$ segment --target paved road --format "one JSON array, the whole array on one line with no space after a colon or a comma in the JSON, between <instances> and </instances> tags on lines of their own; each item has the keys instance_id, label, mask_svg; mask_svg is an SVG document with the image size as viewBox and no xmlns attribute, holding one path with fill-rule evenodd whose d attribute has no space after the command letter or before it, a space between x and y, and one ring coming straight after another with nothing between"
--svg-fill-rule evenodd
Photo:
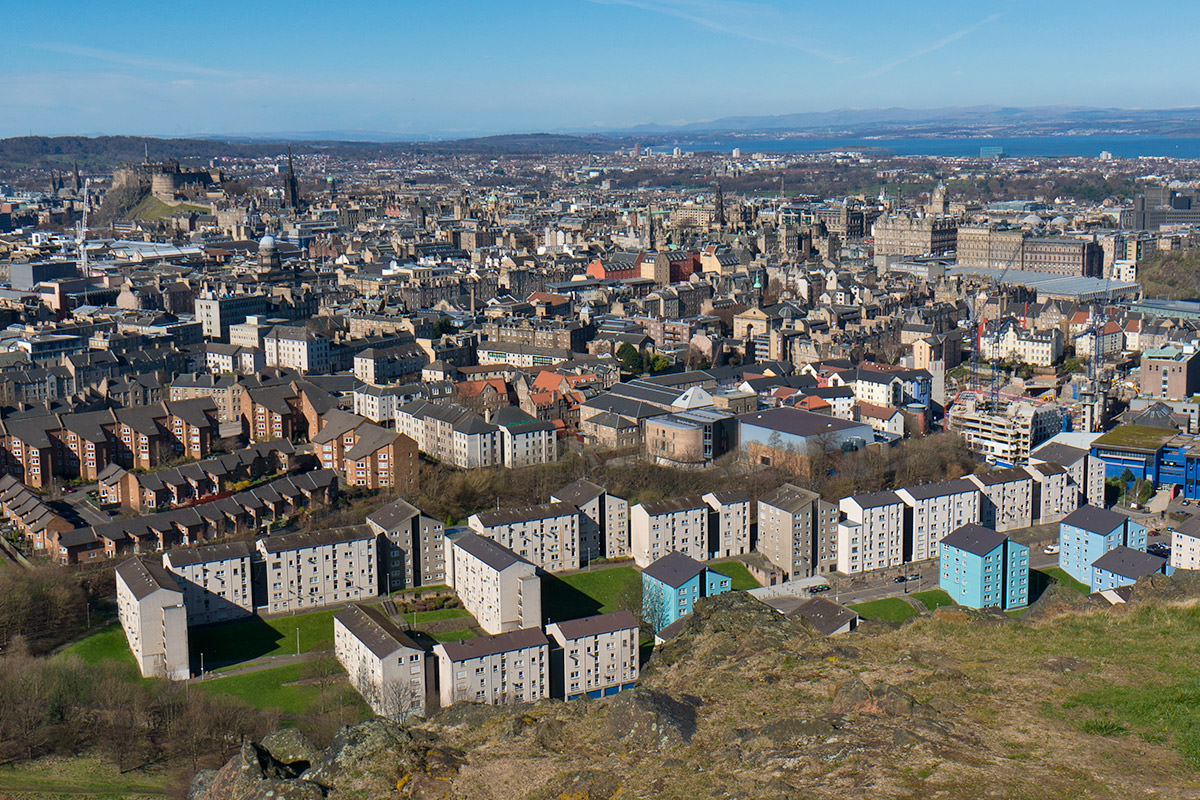
<instances>
[{"instance_id":1,"label":"paved road","mask_svg":"<svg viewBox=\"0 0 1200 800\"><path fill-rule=\"evenodd\" d=\"M192 680L208 680L255 672L278 667L315 660L321 657L332 654L332 650L322 650L299 653L295 653L264 657L234 668L215 673L210 670L222 668L223 664L205 664L206 672L198 676Z\"/></svg>"}]
</instances>

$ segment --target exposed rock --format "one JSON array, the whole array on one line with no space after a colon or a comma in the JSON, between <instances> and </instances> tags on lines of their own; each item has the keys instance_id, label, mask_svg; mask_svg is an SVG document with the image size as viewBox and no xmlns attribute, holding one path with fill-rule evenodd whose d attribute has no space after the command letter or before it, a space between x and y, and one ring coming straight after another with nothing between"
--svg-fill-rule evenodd
<instances>
[{"instance_id":1,"label":"exposed rock","mask_svg":"<svg viewBox=\"0 0 1200 800\"><path fill-rule=\"evenodd\" d=\"M620 694L609 703L607 721L608 729L612 735L629 743L631 747L649 750L660 750L690 741L696 729L696 709L700 701L692 696L677 700L663 693L643 688L636 688Z\"/></svg>"},{"instance_id":2,"label":"exposed rock","mask_svg":"<svg viewBox=\"0 0 1200 800\"><path fill-rule=\"evenodd\" d=\"M289 765L298 766L303 763L297 774L301 773L309 767L318 757L318 752L308 739L297 728L284 728L273 732L264 737L260 744L276 761Z\"/></svg>"},{"instance_id":3,"label":"exposed rock","mask_svg":"<svg viewBox=\"0 0 1200 800\"><path fill-rule=\"evenodd\" d=\"M374 786L391 788L404 774L425 773L425 749L416 745L411 734L399 724L382 718L375 719L339 730L331 744L304 774L304 779L326 787L353 785L366 788Z\"/></svg>"},{"instance_id":4,"label":"exposed rock","mask_svg":"<svg viewBox=\"0 0 1200 800\"><path fill-rule=\"evenodd\" d=\"M553 782L556 786L552 794L544 795L547 800L606 800L616 797L621 788L621 784L611 772L595 770L582 770L565 774Z\"/></svg>"},{"instance_id":5,"label":"exposed rock","mask_svg":"<svg viewBox=\"0 0 1200 800\"><path fill-rule=\"evenodd\" d=\"M196 800L318 800L325 797L325 791L320 785L307 781L298 779L294 769L273 759L265 749L253 743L246 743L236 755L210 779L200 793L195 793L196 785L188 795Z\"/></svg>"},{"instance_id":6,"label":"exposed rock","mask_svg":"<svg viewBox=\"0 0 1200 800\"><path fill-rule=\"evenodd\" d=\"M855 713L874 716L892 716L910 714L916 704L912 697L893 686L883 683L878 684L873 688L868 688L859 677L852 677L837 686L834 695L833 709L841 713Z\"/></svg>"}]
</instances>

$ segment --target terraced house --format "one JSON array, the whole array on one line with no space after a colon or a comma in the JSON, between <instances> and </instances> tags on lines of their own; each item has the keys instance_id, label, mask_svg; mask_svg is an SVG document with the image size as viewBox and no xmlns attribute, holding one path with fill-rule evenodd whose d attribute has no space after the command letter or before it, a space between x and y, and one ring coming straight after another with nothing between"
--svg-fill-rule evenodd
<instances>
[{"instance_id":1,"label":"terraced house","mask_svg":"<svg viewBox=\"0 0 1200 800\"><path fill-rule=\"evenodd\" d=\"M375 489L384 488L396 488L407 493L417 490L419 469L416 443L408 436L375 424L358 415L334 409L319 417L320 431L313 437L312 442L323 467L340 473L348 484Z\"/></svg>"},{"instance_id":2,"label":"terraced house","mask_svg":"<svg viewBox=\"0 0 1200 800\"><path fill-rule=\"evenodd\" d=\"M217 430L216 407L210 398L198 398L184 401L169 401L148 406L123 407L101 411L63 414L50 413L12 416L0 423L0 460L5 471L33 488L44 488L53 478L95 480L111 462L128 469L153 469L165 461L181 458L201 459L208 455Z\"/></svg>"}]
</instances>

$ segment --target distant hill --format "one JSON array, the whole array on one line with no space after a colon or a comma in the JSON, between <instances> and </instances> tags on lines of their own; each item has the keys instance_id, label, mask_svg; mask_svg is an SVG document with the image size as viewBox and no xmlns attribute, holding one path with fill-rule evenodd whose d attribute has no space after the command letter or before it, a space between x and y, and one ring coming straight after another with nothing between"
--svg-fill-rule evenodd
<instances>
[{"instance_id":1,"label":"distant hill","mask_svg":"<svg viewBox=\"0 0 1200 800\"><path fill-rule=\"evenodd\" d=\"M898 107L879 109L845 109L760 116L733 116L676 126L653 124L635 126L628 133L723 133L836 132L863 135L885 133L907 133L952 134L967 129L990 133L1039 134L1086 132L1200 135L1200 108L1157 109L1145 110L1065 106L1018 107L983 105L979 106L918 109Z\"/></svg>"},{"instance_id":2,"label":"distant hill","mask_svg":"<svg viewBox=\"0 0 1200 800\"><path fill-rule=\"evenodd\" d=\"M296 154L320 152L351 157L369 158L406 153L470 152L504 154L578 153L609 151L620 146L620 140L605 136L578 136L537 133L505 135L435 142L376 142L324 140L290 142L284 138L263 140L198 138L165 138L130 136L73 136L51 137L29 136L0 139L0 166L15 168L70 169L76 160L86 170L105 170L122 163L141 162L147 155L152 162L172 158L185 162L205 162L217 156L268 157L283 154L290 145Z\"/></svg>"}]
</instances>

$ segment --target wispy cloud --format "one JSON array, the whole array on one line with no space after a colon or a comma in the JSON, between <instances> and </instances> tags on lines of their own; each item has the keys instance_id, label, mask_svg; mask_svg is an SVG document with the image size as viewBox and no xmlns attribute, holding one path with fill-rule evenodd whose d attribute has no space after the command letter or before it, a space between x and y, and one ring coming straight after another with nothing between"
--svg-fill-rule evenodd
<instances>
[{"instance_id":1,"label":"wispy cloud","mask_svg":"<svg viewBox=\"0 0 1200 800\"><path fill-rule=\"evenodd\" d=\"M713 31L755 42L794 49L836 64L846 63L848 58L813 47L809 41L780 32L789 27L783 16L774 8L767 5L739 0L587 0L598 5L617 5L635 8L684 20Z\"/></svg>"},{"instance_id":2,"label":"wispy cloud","mask_svg":"<svg viewBox=\"0 0 1200 800\"><path fill-rule=\"evenodd\" d=\"M954 32L929 46L916 51L908 55L887 63L861 76L867 78L877 77L890 71L908 62L922 57L937 51L958 40L972 33L979 28L996 20L1002 15L998 13L994 13L973 24Z\"/></svg>"},{"instance_id":3,"label":"wispy cloud","mask_svg":"<svg viewBox=\"0 0 1200 800\"><path fill-rule=\"evenodd\" d=\"M232 72L201 65L145 57L140 55L61 43L46 43L26 43L27 47L48 52L93 59L107 63L181 74L226 78L242 77Z\"/></svg>"}]
</instances>

